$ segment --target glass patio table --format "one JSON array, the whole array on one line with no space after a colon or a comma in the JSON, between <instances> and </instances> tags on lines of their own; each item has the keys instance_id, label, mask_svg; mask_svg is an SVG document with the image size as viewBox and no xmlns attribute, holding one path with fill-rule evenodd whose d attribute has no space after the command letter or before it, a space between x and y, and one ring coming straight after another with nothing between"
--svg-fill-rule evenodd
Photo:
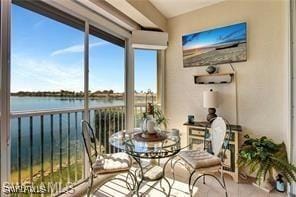
<instances>
[{"instance_id":1,"label":"glass patio table","mask_svg":"<svg viewBox=\"0 0 296 197\"><path fill-rule=\"evenodd\" d=\"M131 132L120 131L113 134L109 139L110 144L115 147L125 152L131 156L137 162L138 166L134 173L137 183L136 192L138 197L141 184L145 181L160 181L160 186L162 189L162 191L165 195L170 196L171 184L165 176L165 169L170 160L182 149L186 147L181 147L180 140L180 136L175 133L167 131L160 131L156 134L158 135L157 139L146 139L143 133L140 129L135 129ZM167 193L162 185L162 184L163 179L169 186ZM167 158L163 166L160 166L160 159L164 159L162 158Z\"/></svg>"}]
</instances>

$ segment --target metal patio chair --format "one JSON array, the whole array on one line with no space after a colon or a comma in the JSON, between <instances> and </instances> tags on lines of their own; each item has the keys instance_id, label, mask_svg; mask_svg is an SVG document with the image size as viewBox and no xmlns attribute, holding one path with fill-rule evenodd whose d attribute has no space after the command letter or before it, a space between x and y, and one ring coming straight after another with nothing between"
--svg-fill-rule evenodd
<instances>
[{"instance_id":1,"label":"metal patio chair","mask_svg":"<svg viewBox=\"0 0 296 197\"><path fill-rule=\"evenodd\" d=\"M205 177L210 176L214 178L221 186L224 189L226 197L228 196L227 190L224 178L223 170L225 157L225 152L229 145L231 129L229 122L221 117L216 117L213 121L211 125L211 129L207 126L205 130L204 150L188 150L182 151L178 154L178 158L175 162L171 163L174 181L175 179L174 169L177 163L183 164L190 174L188 182L189 191L191 197L193 190L194 186L201 177L203 177L203 182L205 185ZM210 141L211 148L207 150L206 143ZM217 173L218 171L221 174L220 179L212 173ZM194 177L195 173L199 175L195 179Z\"/></svg>"},{"instance_id":2,"label":"metal patio chair","mask_svg":"<svg viewBox=\"0 0 296 197\"><path fill-rule=\"evenodd\" d=\"M92 190L93 184L93 180L96 176L104 174L112 174L117 175L121 173L127 173L126 177L125 179L111 176L113 178L104 180L96 189L97 190L107 182L113 180L119 180L124 182L130 191L134 191L136 187L136 178L130 171L132 164L132 159L128 154L121 152L109 154L99 154L97 150L97 144L95 135L93 129L89 123L83 119L81 123L82 125L82 135L85 149L88 157L90 168L90 175L88 183L88 187L87 196L90 196ZM128 180L132 180L130 184Z\"/></svg>"}]
</instances>

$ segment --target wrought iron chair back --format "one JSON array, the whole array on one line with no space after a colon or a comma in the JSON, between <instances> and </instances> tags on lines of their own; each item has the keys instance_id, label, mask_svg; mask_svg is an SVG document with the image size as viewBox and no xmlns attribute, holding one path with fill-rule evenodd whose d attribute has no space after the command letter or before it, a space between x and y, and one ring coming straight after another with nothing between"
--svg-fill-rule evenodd
<instances>
[{"instance_id":1,"label":"wrought iron chair back","mask_svg":"<svg viewBox=\"0 0 296 197\"><path fill-rule=\"evenodd\" d=\"M84 145L89 161L90 166L92 169L93 165L93 161L92 158L97 158L98 154L97 150L97 146L96 139L93 129L88 121L84 120L83 119L81 123L82 125L82 134Z\"/></svg>"},{"instance_id":2,"label":"wrought iron chair back","mask_svg":"<svg viewBox=\"0 0 296 197\"><path fill-rule=\"evenodd\" d=\"M88 121L84 120L81 121L82 129L82 135L85 148L89 161L91 173L90 172L89 182L90 182L88 187L87 196L89 197L91 193L93 185L93 180L96 175L96 173L94 170L93 163L94 165L93 159L94 157L94 162L100 155L100 159L105 159L105 155L98 152L97 149L97 144L96 140L97 140L93 129ZM132 191L135 189L137 183L136 182L136 177L129 171L130 170L125 168L121 171L119 167L119 171L114 171L104 172L107 173L114 173L127 172L126 178L116 177L111 176L111 177L104 180L100 185L100 186L96 187L97 190L105 183L112 180L118 180L124 182L129 190ZM128 182L129 177L130 178L132 183Z\"/></svg>"},{"instance_id":3,"label":"wrought iron chair back","mask_svg":"<svg viewBox=\"0 0 296 197\"><path fill-rule=\"evenodd\" d=\"M206 184L206 176L213 177L221 186L224 189L226 197L228 196L224 177L223 172L225 156L226 151L229 147L229 143L231 138L231 127L228 121L222 117L218 117L211 120L212 123L208 123L205 128L204 141L204 151L198 150L189 150L185 151L178 156L182 157L178 159L173 163L171 163L173 178L175 182L175 177L174 171L175 165L179 163L186 168L189 173L190 173L188 185L190 193L190 196L192 196L194 186L200 178L203 178L203 183ZM207 162L206 160L207 158L210 164L211 160L214 164L206 165L201 164L201 166L197 165L199 161L203 160L203 163ZM219 180L213 172L221 172L221 180ZM208 153L204 155L205 151L206 151L215 156L211 157ZM197 177L193 175L200 173ZM198 157L203 157L206 159L200 158ZM218 157L216 160L216 156Z\"/></svg>"},{"instance_id":4,"label":"wrought iron chair back","mask_svg":"<svg viewBox=\"0 0 296 197\"><path fill-rule=\"evenodd\" d=\"M206 134L203 136L205 137L204 144L204 149L208 151L209 153L209 150L206 144L210 141L211 146L210 153L215 155L219 157L220 158L222 162L224 162L226 150L228 149L231 135L231 127L229 122L225 119L221 117L216 117L218 118L213 119L212 123L206 126ZM211 127L210 131L209 127Z\"/></svg>"}]
</instances>

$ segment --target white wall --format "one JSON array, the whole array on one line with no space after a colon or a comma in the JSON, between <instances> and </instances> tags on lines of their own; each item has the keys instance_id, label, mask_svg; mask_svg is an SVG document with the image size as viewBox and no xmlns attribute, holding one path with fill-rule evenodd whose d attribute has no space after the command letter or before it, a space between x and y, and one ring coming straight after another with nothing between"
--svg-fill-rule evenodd
<instances>
[{"instance_id":1,"label":"white wall","mask_svg":"<svg viewBox=\"0 0 296 197\"><path fill-rule=\"evenodd\" d=\"M244 132L259 136L265 135L273 139L278 142L287 141L289 120L288 115L288 63L289 57L288 53L289 45L288 34L289 36L288 1L281 0L262 0L260 1L251 0L247 1L228 1L204 8L173 18L168 20L169 46L166 53L166 113L169 119L169 128L179 128L183 132L187 131L183 125L187 118L187 114L194 114L198 120L205 120L207 109L202 108L202 92L211 88L220 92L221 105L217 110L217 114L223 116L233 123L236 123L235 106L235 83L219 85L196 85L193 81L193 75L205 72L206 67L192 68L183 68L181 39L183 34L200 31L210 28L241 22L247 22L248 28L248 58L247 62L233 63L237 73L238 105L238 124L242 125ZM229 65L221 65L221 72L226 69L230 69Z\"/></svg>"}]
</instances>

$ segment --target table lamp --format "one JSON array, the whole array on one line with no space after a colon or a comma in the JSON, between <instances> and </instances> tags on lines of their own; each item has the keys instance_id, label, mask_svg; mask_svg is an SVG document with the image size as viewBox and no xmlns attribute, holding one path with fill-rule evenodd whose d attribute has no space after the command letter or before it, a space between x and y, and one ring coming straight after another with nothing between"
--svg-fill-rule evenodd
<instances>
[{"instance_id":1,"label":"table lamp","mask_svg":"<svg viewBox=\"0 0 296 197\"><path fill-rule=\"evenodd\" d=\"M218 107L218 92L214 91L211 88L210 91L204 91L203 94L203 106L204 108L208 108L208 112L207 119L208 122L212 121L218 116L214 113L216 113L216 109L214 109Z\"/></svg>"}]
</instances>

